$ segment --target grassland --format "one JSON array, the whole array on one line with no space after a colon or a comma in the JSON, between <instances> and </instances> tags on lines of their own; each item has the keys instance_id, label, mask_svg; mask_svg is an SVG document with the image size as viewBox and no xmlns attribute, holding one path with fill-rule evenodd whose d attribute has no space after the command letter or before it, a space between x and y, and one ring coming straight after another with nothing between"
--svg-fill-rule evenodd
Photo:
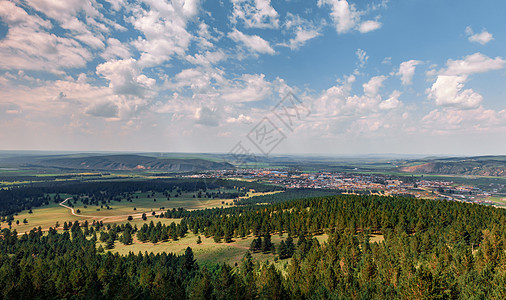
<instances>
[{"instance_id":1,"label":"grassland","mask_svg":"<svg viewBox=\"0 0 506 300\"><path fill-rule=\"evenodd\" d=\"M215 243L212 237L207 238L200 234L202 244L197 244L197 236L191 233L176 241L161 242L156 244L150 243L142 243L135 239L133 244L129 245L125 245L117 242L114 249L108 250L114 253L118 253L122 255L126 255L130 252L136 253L140 252L156 253L168 252L179 254L183 254L187 247L191 247L199 264L210 266L223 263L225 262L233 266L240 261L248 250L254 237L250 236L243 238L239 238L230 243ZM273 253L253 253L253 258L259 262L275 262L277 255ZM271 239L274 244L277 245L288 236L273 235ZM320 243L327 241L329 235L323 234L316 237ZM282 267L284 264L280 264Z\"/></svg>"},{"instance_id":2,"label":"grassland","mask_svg":"<svg viewBox=\"0 0 506 300\"><path fill-rule=\"evenodd\" d=\"M200 234L202 243L197 245L197 235L190 233L184 237L176 241L161 242L156 244L150 243L143 243L134 238L134 243L130 245L126 245L116 242L115 248L107 251L123 255L127 255L131 252L136 253L140 252L157 253L168 252L179 254L183 254L187 247L191 247L197 260L200 265L212 266L218 264L227 263L233 266L241 260L248 250L254 237L250 236L243 238L236 238L232 243L215 243L212 237L207 238ZM262 262L275 262L277 267L283 271L289 263L290 259L278 261L276 253L260 253L251 253L255 261ZM286 240L287 236L286 234L282 236L274 235L270 238L276 247L282 240ZM375 234L370 237L370 243L381 243L384 239L383 235ZM327 241L329 236L325 234L314 236L322 244ZM296 237L293 242L297 243L298 239ZM106 246L102 242L101 246Z\"/></svg>"},{"instance_id":3,"label":"grassland","mask_svg":"<svg viewBox=\"0 0 506 300\"><path fill-rule=\"evenodd\" d=\"M193 197L195 193L184 193L177 197L170 197L169 201L163 194L159 193L154 194L146 192L139 193L135 193L132 195L134 199L130 202L124 199L121 202L117 201L112 201L109 205L109 209L107 209L105 205L91 205L86 207L80 202L75 203L74 208L80 210L81 215L92 215L99 218L118 216L124 216L125 218L129 215L143 213L159 212L171 208L182 208L190 210L221 207L228 205L233 205L233 199L214 199Z\"/></svg>"},{"instance_id":4,"label":"grassland","mask_svg":"<svg viewBox=\"0 0 506 300\"><path fill-rule=\"evenodd\" d=\"M33 209L31 214L26 210L21 212L14 216L14 221L11 226L21 234L29 231L40 226L45 232L50 226L54 228L57 221L60 225L60 229L64 222L72 222L76 221L83 222L87 220L88 222L99 221L106 223L114 223L119 224L128 222L128 216L132 216L133 220L129 223L141 225L144 221L141 219L144 212L149 220L160 221L166 224L170 224L175 219L156 218L152 215L153 211L157 215L168 209L177 208L182 208L190 210L231 206L234 204L233 199L214 199L193 197L194 193L183 193L177 197L170 197L170 201L160 193L155 193L154 196L150 193L134 193L132 202L124 200L120 202L116 201L111 201L107 210L106 205L100 206L90 205L86 206L79 201L74 204L74 211L79 210L79 216L72 215L69 209L52 202L49 205ZM250 193L245 197L250 197L265 194L263 193ZM9 227L5 221L0 224L4 228ZM64 199L72 196L63 194L60 196ZM23 219L26 219L28 223L24 224ZM229 190L220 190L224 192L229 192ZM19 224L15 224L18 219Z\"/></svg>"}]
</instances>

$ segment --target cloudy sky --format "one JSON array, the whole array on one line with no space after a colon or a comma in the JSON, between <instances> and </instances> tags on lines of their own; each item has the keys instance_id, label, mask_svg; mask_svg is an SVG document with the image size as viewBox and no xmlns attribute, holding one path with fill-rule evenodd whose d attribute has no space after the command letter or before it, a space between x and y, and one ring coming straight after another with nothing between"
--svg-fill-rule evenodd
<instances>
[{"instance_id":1,"label":"cloudy sky","mask_svg":"<svg viewBox=\"0 0 506 300\"><path fill-rule=\"evenodd\" d=\"M267 150L276 153L361 154L366 153L465 154L506 154L506 1L378 0L374 1L342 0L222 0L218 1L178 0L0 0L0 150L75 150L228 152L239 143L246 149L261 153L254 132L266 124L277 128ZM276 116L275 109L287 94L305 109L289 126Z\"/></svg>"}]
</instances>

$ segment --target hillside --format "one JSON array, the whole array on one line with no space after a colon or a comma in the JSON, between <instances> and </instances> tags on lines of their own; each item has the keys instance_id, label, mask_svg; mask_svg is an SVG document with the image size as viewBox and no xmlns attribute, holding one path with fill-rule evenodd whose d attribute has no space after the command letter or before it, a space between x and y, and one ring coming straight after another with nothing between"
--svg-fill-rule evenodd
<instances>
[{"instance_id":1,"label":"hillside","mask_svg":"<svg viewBox=\"0 0 506 300\"><path fill-rule=\"evenodd\" d=\"M443 159L435 159L413 162L400 167L399 168L400 171L409 173L426 174L457 175L482 176L491 176L506 177L506 156L483 156L481 157L449 158Z\"/></svg>"},{"instance_id":2,"label":"hillside","mask_svg":"<svg viewBox=\"0 0 506 300\"><path fill-rule=\"evenodd\" d=\"M220 169L231 169L235 167L227 162L217 162L201 159L160 159L155 157L151 157L138 155L101 155L99 156L67 157L48 157L33 159L25 164L24 167L36 167L84 170L109 171L120 170L143 170L166 171L190 171Z\"/></svg>"}]
</instances>

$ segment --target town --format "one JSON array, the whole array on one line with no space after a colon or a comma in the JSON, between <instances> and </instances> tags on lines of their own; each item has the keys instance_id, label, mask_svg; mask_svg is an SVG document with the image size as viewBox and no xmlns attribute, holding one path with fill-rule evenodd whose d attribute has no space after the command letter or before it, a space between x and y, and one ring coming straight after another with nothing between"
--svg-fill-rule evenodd
<instances>
[{"instance_id":1,"label":"town","mask_svg":"<svg viewBox=\"0 0 506 300\"><path fill-rule=\"evenodd\" d=\"M337 172L304 172L297 170L291 170L272 168L260 168L256 169L216 170L187 175L181 177L209 179L236 179L269 183L282 186L288 189L321 189L338 190L343 194L371 194L388 196L397 195L420 198L446 200L491 205L497 207L506 207L500 203L494 202L490 198L506 197L503 192L505 187L503 184L490 184L488 190L467 184L462 184L447 180L426 179L423 175L419 176L408 175L404 176L395 176L383 174L368 174Z\"/></svg>"}]
</instances>

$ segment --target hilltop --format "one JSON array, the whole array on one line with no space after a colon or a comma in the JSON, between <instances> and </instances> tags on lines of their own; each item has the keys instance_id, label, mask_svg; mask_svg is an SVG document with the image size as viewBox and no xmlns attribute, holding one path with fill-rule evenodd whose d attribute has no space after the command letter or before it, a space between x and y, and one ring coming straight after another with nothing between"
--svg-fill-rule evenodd
<instances>
[{"instance_id":1,"label":"hilltop","mask_svg":"<svg viewBox=\"0 0 506 300\"><path fill-rule=\"evenodd\" d=\"M218 162L205 159L193 158L162 158L139 155L128 154L108 155L78 155L68 156L64 155L31 157L18 157L8 159L11 165L16 164L21 167L38 168L52 168L78 170L109 171L125 171L142 170L165 171L195 171L219 169L231 169L235 166L225 162Z\"/></svg>"},{"instance_id":2,"label":"hilltop","mask_svg":"<svg viewBox=\"0 0 506 300\"><path fill-rule=\"evenodd\" d=\"M506 156L480 156L476 157L470 157L434 159L429 159L418 161L411 161L402 166L398 167L400 171L409 173L428 174L455 175L482 176L493 176L506 177Z\"/></svg>"}]
</instances>

